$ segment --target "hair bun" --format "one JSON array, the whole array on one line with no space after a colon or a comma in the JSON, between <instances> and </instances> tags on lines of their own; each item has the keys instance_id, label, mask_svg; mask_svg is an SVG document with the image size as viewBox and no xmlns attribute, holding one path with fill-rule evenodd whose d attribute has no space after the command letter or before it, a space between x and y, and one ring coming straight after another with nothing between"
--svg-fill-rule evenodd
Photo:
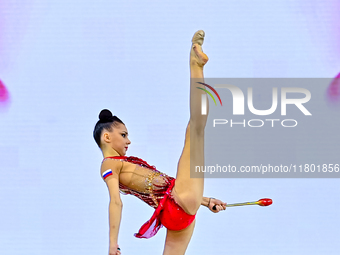
<instances>
[{"instance_id":1,"label":"hair bun","mask_svg":"<svg viewBox=\"0 0 340 255\"><path fill-rule=\"evenodd\" d=\"M109 109L104 109L100 112L99 117L100 121L112 121L113 116L111 112L112 111L107 110Z\"/></svg>"}]
</instances>

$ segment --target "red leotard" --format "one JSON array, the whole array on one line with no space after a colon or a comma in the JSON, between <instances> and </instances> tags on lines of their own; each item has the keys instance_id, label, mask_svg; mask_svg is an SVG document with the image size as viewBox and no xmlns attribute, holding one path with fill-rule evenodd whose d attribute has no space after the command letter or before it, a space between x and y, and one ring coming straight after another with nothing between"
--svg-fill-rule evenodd
<instances>
[{"instance_id":1,"label":"red leotard","mask_svg":"<svg viewBox=\"0 0 340 255\"><path fill-rule=\"evenodd\" d=\"M171 194L172 189L175 183L175 179L160 172L153 166L151 166L145 161L136 157L117 156L115 157L108 157L103 160L110 159L108 158L129 162L152 170L146 178L146 191L144 192L134 190L120 183L119 185L120 191L124 194L130 194L137 197L156 209L151 218L143 225L135 236L139 238L149 238L155 235L162 226L164 226L168 229L173 230L181 230L189 226L195 218L195 215L189 215L180 207L174 199ZM163 180L157 183L157 179Z\"/></svg>"}]
</instances>

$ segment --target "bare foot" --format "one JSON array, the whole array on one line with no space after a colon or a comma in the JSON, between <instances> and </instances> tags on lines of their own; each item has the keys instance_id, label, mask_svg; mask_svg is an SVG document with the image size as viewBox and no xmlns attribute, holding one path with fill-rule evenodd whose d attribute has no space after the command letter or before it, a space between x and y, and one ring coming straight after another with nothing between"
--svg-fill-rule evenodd
<instances>
[{"instance_id":1,"label":"bare foot","mask_svg":"<svg viewBox=\"0 0 340 255\"><path fill-rule=\"evenodd\" d=\"M190 64L193 65L198 65L199 67L203 67L207 62L208 61L208 57L202 50L202 46L204 39L205 34L203 30L198 30L194 35L192 39L192 46L190 56Z\"/></svg>"}]
</instances>

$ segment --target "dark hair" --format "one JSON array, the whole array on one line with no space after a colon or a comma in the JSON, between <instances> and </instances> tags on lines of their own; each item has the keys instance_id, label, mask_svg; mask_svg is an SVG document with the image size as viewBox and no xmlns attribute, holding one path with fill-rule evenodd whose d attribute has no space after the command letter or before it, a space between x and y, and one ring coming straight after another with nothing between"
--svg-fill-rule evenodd
<instances>
[{"instance_id":1,"label":"dark hair","mask_svg":"<svg viewBox=\"0 0 340 255\"><path fill-rule=\"evenodd\" d=\"M113 116L111 112L112 111L106 110L108 109L104 109L100 112L99 116L99 120L96 124L93 132L93 136L98 146L100 147L100 138L103 130L105 129L111 132L112 130L112 126L117 125L117 123L125 124L116 116Z\"/></svg>"}]
</instances>

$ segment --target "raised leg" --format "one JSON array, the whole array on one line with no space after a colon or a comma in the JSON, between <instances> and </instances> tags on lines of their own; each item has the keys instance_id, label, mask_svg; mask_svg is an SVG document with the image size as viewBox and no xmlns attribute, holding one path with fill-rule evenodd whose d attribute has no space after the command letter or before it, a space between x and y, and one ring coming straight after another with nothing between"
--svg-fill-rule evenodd
<instances>
[{"instance_id":1,"label":"raised leg","mask_svg":"<svg viewBox=\"0 0 340 255\"><path fill-rule=\"evenodd\" d=\"M204 180L203 176L200 178L190 178L190 165L204 165L204 130L207 119L207 115L201 115L200 109L201 97L206 95L204 91L195 87L205 87L196 82L204 82L203 77L203 67L209 58L202 52L202 46L205 33L201 30L196 32L192 40L192 46L190 54L190 70L191 74L190 91L190 119L186 130L185 141L183 151L179 160L175 185L172 192L173 197L182 208L189 214L194 215L197 211L201 204L203 196ZM163 255L184 255L190 240L194 229L195 221L186 228L180 231L167 230L167 234L164 251Z\"/></svg>"},{"instance_id":2,"label":"raised leg","mask_svg":"<svg viewBox=\"0 0 340 255\"><path fill-rule=\"evenodd\" d=\"M173 191L173 195L175 199L186 212L192 215L196 213L201 204L203 193L204 184L203 173L201 178L190 178L190 164L193 166L200 166L204 165L204 130L207 119L207 115L201 115L201 99L202 95L206 96L206 92L196 87L205 87L196 82L204 82L203 71L203 67L208 60L207 55L203 53L201 46L202 46L204 38L204 32L201 30L196 32L192 40L192 46L190 54L190 70L191 74L190 91L190 120L186 130L185 141L183 151L179 161L175 185Z\"/></svg>"}]
</instances>

